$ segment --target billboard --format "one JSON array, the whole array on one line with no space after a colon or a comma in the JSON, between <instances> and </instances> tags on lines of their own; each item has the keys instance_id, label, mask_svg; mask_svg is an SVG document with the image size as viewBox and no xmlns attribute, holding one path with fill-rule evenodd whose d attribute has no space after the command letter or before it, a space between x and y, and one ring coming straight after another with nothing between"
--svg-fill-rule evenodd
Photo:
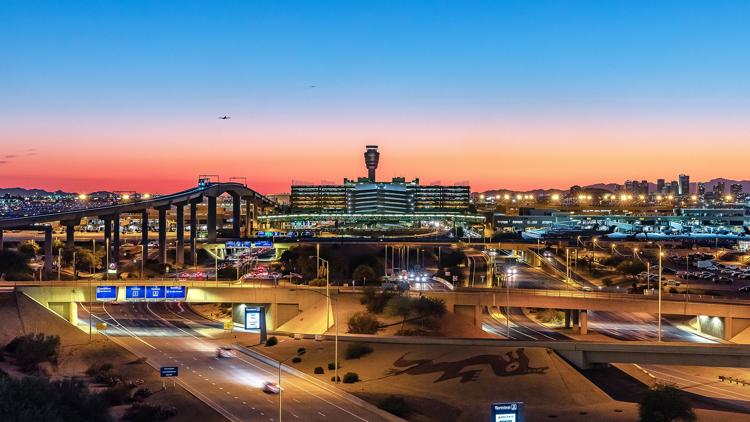
<instances>
[{"instance_id":1,"label":"billboard","mask_svg":"<svg viewBox=\"0 0 750 422\"><path fill-rule=\"evenodd\" d=\"M146 298L146 286L126 286L126 300L142 300Z\"/></svg>"},{"instance_id":2,"label":"billboard","mask_svg":"<svg viewBox=\"0 0 750 422\"><path fill-rule=\"evenodd\" d=\"M165 299L165 286L146 286L146 299L152 300Z\"/></svg>"},{"instance_id":3,"label":"billboard","mask_svg":"<svg viewBox=\"0 0 750 422\"><path fill-rule=\"evenodd\" d=\"M117 300L117 286L96 286L96 300L101 301L113 301Z\"/></svg>"},{"instance_id":4,"label":"billboard","mask_svg":"<svg viewBox=\"0 0 750 422\"><path fill-rule=\"evenodd\" d=\"M165 298L168 300L179 300L183 301L186 300L186 290L187 290L186 286L166 286L165 291Z\"/></svg>"},{"instance_id":5,"label":"billboard","mask_svg":"<svg viewBox=\"0 0 750 422\"><path fill-rule=\"evenodd\" d=\"M498 403L492 404L491 411L491 422L524 422L523 413L523 402L510 402L508 403Z\"/></svg>"}]
</instances>

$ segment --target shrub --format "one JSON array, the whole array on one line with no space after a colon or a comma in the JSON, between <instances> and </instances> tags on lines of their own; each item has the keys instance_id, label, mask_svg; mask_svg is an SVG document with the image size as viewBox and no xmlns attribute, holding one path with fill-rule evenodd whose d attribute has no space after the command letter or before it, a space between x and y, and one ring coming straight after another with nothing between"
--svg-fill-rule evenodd
<instances>
[{"instance_id":1,"label":"shrub","mask_svg":"<svg viewBox=\"0 0 750 422\"><path fill-rule=\"evenodd\" d=\"M349 333L360 334L375 334L379 328L379 322L375 316L366 312L357 312L350 317L348 323L348 329Z\"/></svg>"},{"instance_id":2,"label":"shrub","mask_svg":"<svg viewBox=\"0 0 750 422\"><path fill-rule=\"evenodd\" d=\"M301 347L297 349L297 354L300 355L304 355L306 352L306 348L302 347Z\"/></svg>"},{"instance_id":3,"label":"shrub","mask_svg":"<svg viewBox=\"0 0 750 422\"><path fill-rule=\"evenodd\" d=\"M161 421L166 420L176 415L176 408L138 403L136 403L127 410L123 416L123 420L128 421Z\"/></svg>"},{"instance_id":4,"label":"shrub","mask_svg":"<svg viewBox=\"0 0 750 422\"><path fill-rule=\"evenodd\" d=\"M691 402L681 390L672 386L659 384L648 390L639 403L639 421L644 422L672 421L679 420L686 422L691 422L696 420L696 416Z\"/></svg>"},{"instance_id":5,"label":"shrub","mask_svg":"<svg viewBox=\"0 0 750 422\"><path fill-rule=\"evenodd\" d=\"M352 343L348 345L346 351L345 355L345 359L349 360L354 359L358 359L364 356L373 352L372 347L364 343Z\"/></svg>"},{"instance_id":6,"label":"shrub","mask_svg":"<svg viewBox=\"0 0 750 422\"><path fill-rule=\"evenodd\" d=\"M365 306L368 312L376 314L382 313L387 304L395 294L394 293L387 291L378 292L375 288L369 287L364 288L363 296L359 302Z\"/></svg>"},{"instance_id":7,"label":"shrub","mask_svg":"<svg viewBox=\"0 0 750 422\"><path fill-rule=\"evenodd\" d=\"M302 361L301 357L297 356L296 356L292 359L292 363L300 363Z\"/></svg>"},{"instance_id":8,"label":"shrub","mask_svg":"<svg viewBox=\"0 0 750 422\"><path fill-rule=\"evenodd\" d=\"M278 339L274 336L268 338L265 344L266 347L270 347L274 346L278 344Z\"/></svg>"},{"instance_id":9,"label":"shrub","mask_svg":"<svg viewBox=\"0 0 750 422\"><path fill-rule=\"evenodd\" d=\"M411 407L403 398L394 395L390 395L381 400L378 407L394 415L399 417L404 418L408 417L413 411Z\"/></svg>"},{"instance_id":10,"label":"shrub","mask_svg":"<svg viewBox=\"0 0 750 422\"><path fill-rule=\"evenodd\" d=\"M152 395L152 393L150 389L145 387L142 387L135 391L134 395L133 393L133 398L139 400L145 399L146 398Z\"/></svg>"},{"instance_id":11,"label":"shrub","mask_svg":"<svg viewBox=\"0 0 750 422\"><path fill-rule=\"evenodd\" d=\"M326 286L327 282L327 280L325 279L317 278L309 281L308 285L310 286L317 287L321 287Z\"/></svg>"},{"instance_id":12,"label":"shrub","mask_svg":"<svg viewBox=\"0 0 750 422\"><path fill-rule=\"evenodd\" d=\"M320 366L314 368L314 374L324 374L324 368Z\"/></svg>"},{"instance_id":13,"label":"shrub","mask_svg":"<svg viewBox=\"0 0 750 422\"><path fill-rule=\"evenodd\" d=\"M416 313L420 316L424 317L428 316L433 317L442 317L446 313L446 309L445 302L441 299L437 299L431 298L424 296L420 296L414 303L414 309Z\"/></svg>"},{"instance_id":14,"label":"shrub","mask_svg":"<svg viewBox=\"0 0 750 422\"><path fill-rule=\"evenodd\" d=\"M328 370L335 370L336 368L336 366L334 362L331 362L327 364ZM339 365L339 370L341 367L339 363Z\"/></svg>"},{"instance_id":15,"label":"shrub","mask_svg":"<svg viewBox=\"0 0 750 422\"><path fill-rule=\"evenodd\" d=\"M332 382L336 382L336 377L334 376L332 376L331 379ZM341 377L338 377L338 382L341 382Z\"/></svg>"},{"instance_id":16,"label":"shrub","mask_svg":"<svg viewBox=\"0 0 750 422\"><path fill-rule=\"evenodd\" d=\"M130 398L130 388L122 384L120 384L107 389L100 394L103 400L112 406L115 406L127 403Z\"/></svg>"},{"instance_id":17,"label":"shrub","mask_svg":"<svg viewBox=\"0 0 750 422\"><path fill-rule=\"evenodd\" d=\"M14 356L17 364L23 370L27 372L36 370L38 365L43 362L48 362L54 365L57 364L60 342L59 336L47 336L42 333L16 337L6 346L6 350Z\"/></svg>"},{"instance_id":18,"label":"shrub","mask_svg":"<svg viewBox=\"0 0 750 422\"><path fill-rule=\"evenodd\" d=\"M49 382L46 378L28 377L18 380L12 377L0 378L0 420L9 421L73 421L106 422L111 420L107 403L100 396L90 394L83 383L75 381L65 380L57 382Z\"/></svg>"},{"instance_id":19,"label":"shrub","mask_svg":"<svg viewBox=\"0 0 750 422\"><path fill-rule=\"evenodd\" d=\"M344 375L343 379L343 383L345 383L349 384L358 382L360 380L358 374L353 372L348 372Z\"/></svg>"}]
</instances>

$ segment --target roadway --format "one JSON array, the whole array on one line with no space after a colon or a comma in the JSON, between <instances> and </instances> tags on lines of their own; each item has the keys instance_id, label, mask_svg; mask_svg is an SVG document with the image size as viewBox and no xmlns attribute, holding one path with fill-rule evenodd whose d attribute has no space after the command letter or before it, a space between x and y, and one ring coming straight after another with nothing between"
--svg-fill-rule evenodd
<instances>
[{"instance_id":1,"label":"roadway","mask_svg":"<svg viewBox=\"0 0 750 422\"><path fill-rule=\"evenodd\" d=\"M521 308L510 308L510 339L515 340L570 340L569 337L553 329L544 326L533 321L525 314ZM496 309L490 308L483 311L483 321L482 326L483 330L500 337L508 338L508 322L505 308Z\"/></svg>"},{"instance_id":2,"label":"roadway","mask_svg":"<svg viewBox=\"0 0 750 422\"><path fill-rule=\"evenodd\" d=\"M226 333L214 322L199 316L182 303L132 303L122 304L98 303L93 305L92 311L95 322L106 322L110 325L104 333L113 340L138 356L146 357L153 366L179 366L180 375L177 381L189 391L231 421L278 421L279 397L262 392L264 382L278 380L278 368L264 363L237 351L234 358L216 358L216 348L229 342L222 338ZM384 419L378 415L349 401L334 387L325 387L284 372L282 380L284 405L283 416L284 420L323 420L380 421ZM82 304L79 319L81 326L88 326L89 313Z\"/></svg>"}]
</instances>

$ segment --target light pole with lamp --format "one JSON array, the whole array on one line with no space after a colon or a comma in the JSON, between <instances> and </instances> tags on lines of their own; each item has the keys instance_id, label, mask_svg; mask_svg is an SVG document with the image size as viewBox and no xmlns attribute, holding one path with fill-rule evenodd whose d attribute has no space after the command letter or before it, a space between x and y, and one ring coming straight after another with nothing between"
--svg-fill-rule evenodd
<instances>
[{"instance_id":1,"label":"light pole with lamp","mask_svg":"<svg viewBox=\"0 0 750 422\"><path fill-rule=\"evenodd\" d=\"M510 297L509 290L511 278L515 276L517 271L515 267L510 267L506 272L507 277L506 278L506 311L507 338L510 339L511 338L510 323Z\"/></svg>"},{"instance_id":2,"label":"light pole with lamp","mask_svg":"<svg viewBox=\"0 0 750 422\"><path fill-rule=\"evenodd\" d=\"M283 363L289 361L289 360L303 355L306 353L306 349L300 348L295 355L289 357L283 361L279 361L278 370L278 377L279 399L279 422L283 421L282 420L282 396L283 392L281 386L281 375L282 371Z\"/></svg>"},{"instance_id":3,"label":"light pole with lamp","mask_svg":"<svg viewBox=\"0 0 750 422\"><path fill-rule=\"evenodd\" d=\"M662 314L662 261L663 253L661 244L658 245L659 251L659 255L658 260L659 264L658 275L658 328L658 341L661 342L662 340L662 320L661 322Z\"/></svg>"},{"instance_id":4,"label":"light pole with lamp","mask_svg":"<svg viewBox=\"0 0 750 422\"><path fill-rule=\"evenodd\" d=\"M330 304L330 300L329 265L329 261L318 256L309 256L316 259L316 266L319 270L321 261L324 265L324 270L326 274L326 294L325 292L326 300L326 332L330 326L330 318L329 314ZM320 274L318 269L318 279ZM355 282L355 280L352 281Z\"/></svg>"}]
</instances>

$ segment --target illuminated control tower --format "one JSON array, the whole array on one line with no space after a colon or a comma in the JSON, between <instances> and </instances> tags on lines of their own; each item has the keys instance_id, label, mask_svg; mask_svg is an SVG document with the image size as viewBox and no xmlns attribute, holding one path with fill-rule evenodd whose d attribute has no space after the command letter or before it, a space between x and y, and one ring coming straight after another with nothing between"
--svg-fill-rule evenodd
<instances>
[{"instance_id":1,"label":"illuminated control tower","mask_svg":"<svg viewBox=\"0 0 750 422\"><path fill-rule=\"evenodd\" d=\"M376 181L376 170L378 165L379 159L378 145L366 145L366 151L364 154L365 163L368 170L368 177L372 183Z\"/></svg>"}]
</instances>

